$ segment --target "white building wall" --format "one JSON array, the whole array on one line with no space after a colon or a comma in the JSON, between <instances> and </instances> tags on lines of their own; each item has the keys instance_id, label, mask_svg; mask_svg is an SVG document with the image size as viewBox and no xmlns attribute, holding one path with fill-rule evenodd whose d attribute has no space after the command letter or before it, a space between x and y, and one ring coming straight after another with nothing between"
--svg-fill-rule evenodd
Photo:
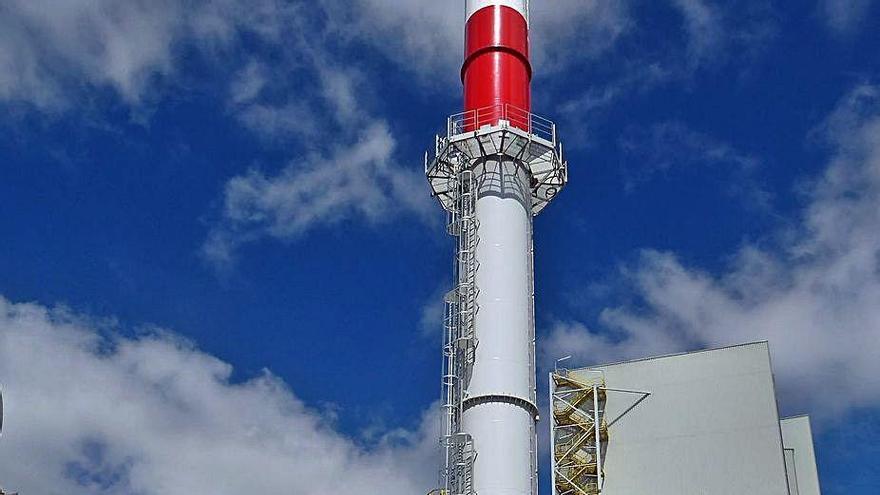
<instances>
[{"instance_id":1,"label":"white building wall","mask_svg":"<svg viewBox=\"0 0 880 495\"><path fill-rule=\"evenodd\" d=\"M794 449L786 448L784 450L786 469L787 479L789 487L789 495L799 495L798 482L796 472L797 472L795 462L795 454Z\"/></svg>"},{"instance_id":2,"label":"white building wall","mask_svg":"<svg viewBox=\"0 0 880 495\"><path fill-rule=\"evenodd\" d=\"M798 495L821 495L814 449L813 439L811 430L810 421L808 415L782 419L781 423L783 444L787 452L791 452L793 459L795 474L798 490Z\"/></svg>"},{"instance_id":3,"label":"white building wall","mask_svg":"<svg viewBox=\"0 0 880 495\"><path fill-rule=\"evenodd\" d=\"M609 440L605 454L605 495L649 494L654 495L787 495L788 490L781 434L767 342L762 342L727 348L622 363L590 368L603 371L607 387L649 391L651 396L609 427ZM606 419L611 423L638 399L637 395L608 391Z\"/></svg>"}]
</instances>

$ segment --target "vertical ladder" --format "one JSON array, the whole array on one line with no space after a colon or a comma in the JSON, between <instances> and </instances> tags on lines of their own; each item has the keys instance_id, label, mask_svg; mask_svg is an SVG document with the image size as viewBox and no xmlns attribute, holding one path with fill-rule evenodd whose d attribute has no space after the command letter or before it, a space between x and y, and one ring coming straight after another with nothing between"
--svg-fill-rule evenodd
<instances>
[{"instance_id":1,"label":"vertical ladder","mask_svg":"<svg viewBox=\"0 0 880 495\"><path fill-rule=\"evenodd\" d=\"M449 213L448 232L457 238L454 272L455 286L445 297L443 364L443 388L444 434L441 442L444 450L445 463L442 472L442 485L448 495L474 495L473 466L476 456L470 435L463 432L461 422L466 389L474 362L477 343L475 335L475 320L478 309L477 298L476 273L479 267L476 257L476 249L479 242L478 231L479 223L476 217L476 202L478 198L478 188L474 172L465 160L460 160L451 187L454 192L454 206Z\"/></svg>"}]
</instances>

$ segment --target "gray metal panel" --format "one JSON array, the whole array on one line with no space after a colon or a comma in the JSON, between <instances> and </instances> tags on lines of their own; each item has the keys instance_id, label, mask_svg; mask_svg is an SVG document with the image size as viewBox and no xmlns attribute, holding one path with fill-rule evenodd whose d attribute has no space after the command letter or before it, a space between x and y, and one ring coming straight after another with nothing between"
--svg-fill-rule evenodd
<instances>
[{"instance_id":1,"label":"gray metal panel","mask_svg":"<svg viewBox=\"0 0 880 495\"><path fill-rule=\"evenodd\" d=\"M795 455L794 449L786 448L784 450L786 470L789 489L789 495L799 495Z\"/></svg>"},{"instance_id":2,"label":"gray metal panel","mask_svg":"<svg viewBox=\"0 0 880 495\"><path fill-rule=\"evenodd\" d=\"M605 462L605 495L651 494L656 495L743 495L784 495L788 493L781 435L767 342L761 342L728 348L621 363L593 368L604 372L607 388L644 390L653 394L610 427ZM610 423L639 399L636 395L608 391L607 417Z\"/></svg>"},{"instance_id":3,"label":"gray metal panel","mask_svg":"<svg viewBox=\"0 0 880 495\"><path fill-rule=\"evenodd\" d=\"M809 417L804 416L783 419L780 423L783 437L783 443L786 449L793 449L794 453L795 466L799 495L821 495L816 463L813 440Z\"/></svg>"}]
</instances>

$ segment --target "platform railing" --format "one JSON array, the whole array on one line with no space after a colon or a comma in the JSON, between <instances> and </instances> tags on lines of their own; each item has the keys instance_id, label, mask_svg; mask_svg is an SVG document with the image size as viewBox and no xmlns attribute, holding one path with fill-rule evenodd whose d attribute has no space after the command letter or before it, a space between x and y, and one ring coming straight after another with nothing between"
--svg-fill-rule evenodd
<instances>
[{"instance_id":1,"label":"platform railing","mask_svg":"<svg viewBox=\"0 0 880 495\"><path fill-rule=\"evenodd\" d=\"M498 125L500 121L504 120L514 127L552 143L556 143L556 126L552 121L511 104L497 104L453 114L448 120L447 136L450 137L470 132L476 131L485 126L491 126Z\"/></svg>"}]
</instances>

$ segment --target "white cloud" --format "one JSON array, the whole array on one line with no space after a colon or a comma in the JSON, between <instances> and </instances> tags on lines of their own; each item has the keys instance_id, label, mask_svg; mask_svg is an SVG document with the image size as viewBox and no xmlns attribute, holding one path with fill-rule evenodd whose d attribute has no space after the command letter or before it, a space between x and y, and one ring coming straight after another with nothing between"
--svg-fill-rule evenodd
<instances>
[{"instance_id":1,"label":"white cloud","mask_svg":"<svg viewBox=\"0 0 880 495\"><path fill-rule=\"evenodd\" d=\"M387 222L403 213L413 212L425 219L436 209L431 203L425 181L420 173L400 167L392 160L395 142L385 123L375 122L366 129L353 144L334 149L329 156L308 156L293 162L277 175L269 176L257 170L229 179L224 190L224 203L221 220L213 229L203 249L209 260L223 264L232 261L234 250L239 244L267 236L279 239L294 239L318 225L330 225L350 219L363 219L375 224Z\"/></svg>"},{"instance_id":2,"label":"white cloud","mask_svg":"<svg viewBox=\"0 0 880 495\"><path fill-rule=\"evenodd\" d=\"M307 57L310 47L338 44L357 50L365 44L373 46L402 68L412 70L426 86L455 84L463 50L464 2L438 2L430 0L365 0L312 3L260 0L244 3L231 0L123 0L12 0L4 2L0 25L0 100L34 103L39 109L59 109L85 90L111 88L127 103L136 105L162 81L171 82L181 69L183 49L195 48L219 67L230 64L229 52L244 49L239 35L245 31L294 58ZM596 0L566 0L563 5L536 3L533 9L534 28L542 33L535 43L536 59L557 67L571 54L563 48L579 39L579 58L596 56L612 45L629 24L625 3ZM325 86L346 91L331 80ZM325 74L332 79L336 71Z\"/></svg>"},{"instance_id":3,"label":"white cloud","mask_svg":"<svg viewBox=\"0 0 880 495\"><path fill-rule=\"evenodd\" d=\"M747 64L763 51L769 40L776 36L777 30L773 3L766 0L729 0L725 2L716 2L708 0L671 0L671 4L680 14L683 20L686 34L686 48L684 54L676 54L681 60L676 62L681 76L689 76L698 69L707 70L716 69L731 61Z\"/></svg>"},{"instance_id":4,"label":"white cloud","mask_svg":"<svg viewBox=\"0 0 880 495\"><path fill-rule=\"evenodd\" d=\"M181 68L184 50L194 48L217 68L232 70L230 52L254 50L244 46L240 33L252 33L279 57L266 56L277 82L289 78L296 62L326 56L328 46L355 51L369 44L405 70L409 69L424 86L457 84L463 41L463 2L438 2L431 0L365 0L310 3L261 0L244 3L231 0L150 0L9 0L0 19L0 100L31 102L41 108L59 107L84 90L111 88L129 104L137 104L161 82L173 83ZM636 25L628 1L562 0L555 2L535 2L532 7L534 58L538 74L550 74L585 60L595 60L612 49ZM699 0L671 0L685 17L693 53L705 57L724 35L718 8ZM338 79L339 65L320 75L324 89L335 91L324 98L345 98L347 78ZM299 84L297 96L302 96L308 86ZM290 101L274 107L291 108Z\"/></svg>"},{"instance_id":5,"label":"white cloud","mask_svg":"<svg viewBox=\"0 0 880 495\"><path fill-rule=\"evenodd\" d=\"M401 66L422 76L423 82L443 81L456 84L463 50L463 33L464 2L438 2L430 0L357 0L353 2L330 1L326 10L341 35L372 44ZM534 1L531 6L532 51L537 76L550 75L587 62L594 62L613 52L622 38L643 27L638 25L638 16L630 1L578 0ZM750 44L744 51L751 51L773 33L767 24L768 12L764 1L746 3L741 1L721 5L704 0L668 0L668 4L678 11L684 21L688 61L675 70L691 71L698 66L715 64L727 48ZM648 65L670 61L648 60ZM643 59L638 65L646 65Z\"/></svg>"},{"instance_id":6,"label":"white cloud","mask_svg":"<svg viewBox=\"0 0 880 495\"><path fill-rule=\"evenodd\" d=\"M361 0L349 1L331 0L328 4L327 11L340 34L374 46L402 68L420 76L420 82L435 86L439 80L443 87L458 81L457 68L460 64L463 51L464 1L457 2L426 0Z\"/></svg>"},{"instance_id":7,"label":"white cloud","mask_svg":"<svg viewBox=\"0 0 880 495\"><path fill-rule=\"evenodd\" d=\"M227 46L237 29L247 29L267 36L272 30L266 22L277 22L275 2L261 1L245 9L227 0L191 3L180 0L11 0L3 3L0 19L0 100L32 103L42 109L62 108L84 89L110 88L129 104L138 104L156 82L173 75L177 69L175 60L182 43L189 42L201 48L214 49Z\"/></svg>"},{"instance_id":8,"label":"white cloud","mask_svg":"<svg viewBox=\"0 0 880 495\"><path fill-rule=\"evenodd\" d=\"M400 67L411 68L428 85L440 80L456 81L461 57L463 2L382 0L332 1L319 3L218 0L187 2L183 0L97 0L14 0L6 4L0 20L0 100L29 102L42 109L59 108L76 101L89 101L84 92L109 87L132 106L152 97L162 83L175 84L188 50L195 50L229 87L227 109L245 127L268 142L300 150L301 161L272 176L257 172L231 179L230 185L260 178L266 187L278 179L277 190L288 188L290 180L307 179L316 164L333 163L364 140L378 137L374 131L351 131L388 127L373 105L380 90L379 82L356 57L366 44L376 48ZM635 24L627 3L591 0L533 3L532 22L536 33L534 51L539 73L547 73L606 54ZM362 215L372 222L390 201L402 203L403 210L424 216L428 202L416 173L396 165L390 157L367 167L366 184L384 186L378 195L339 194L338 188L306 194L304 214L279 213L276 217L293 219L286 231L299 233L314 224ZM231 257L235 246L266 235L290 239L297 234L278 235L279 227L261 231L256 221L236 219L227 208L218 225L213 225L206 248L214 260ZM638 62L637 67L651 67L627 84L602 93L600 105L607 105L649 78L663 79L668 72L662 67ZM684 2L694 33L711 32L713 16L706 6ZM251 34L252 43L266 49L255 49L242 42L244 32ZM354 177L350 168L335 168L344 173L341 183ZM569 113L594 103L587 97ZM383 141L390 150L396 145L394 138Z\"/></svg>"},{"instance_id":9,"label":"white cloud","mask_svg":"<svg viewBox=\"0 0 880 495\"><path fill-rule=\"evenodd\" d=\"M0 49L4 54L0 61L0 98L30 101L39 105L46 105L59 101L64 86L83 80L90 84L113 87L124 98L130 101L137 100L151 76L162 76L172 70L170 46L181 26L181 6L176 2L168 1L146 2L137 1L123 2L101 1L12 0L4 3L0 17Z\"/></svg>"},{"instance_id":10,"label":"white cloud","mask_svg":"<svg viewBox=\"0 0 880 495\"><path fill-rule=\"evenodd\" d=\"M67 108L79 97L101 89L112 89L127 105L140 105L147 95L162 98L158 90L173 87L183 68L185 50L193 49L221 74L233 68L231 53L255 51L242 43L241 33L251 33L271 50L264 54L276 81L285 81L301 61L317 72L325 99L344 102L354 92L345 86L352 78L338 76L345 64L325 69L319 62L332 46L346 50L361 50L364 45L370 45L405 70L409 69L423 85L447 87L457 83L463 48L463 2L438 2L430 0L372 0L313 2L285 2L262 0L244 3L231 0L123 0L11 0L4 3L0 17L0 100L29 103L44 111ZM623 3L594 0L566 0L564 7L535 4L533 22L543 34L536 38L536 59L556 66L568 58L559 47L569 46L575 38L590 49L579 51L578 57L596 56L611 45L628 24ZM298 85L296 97L308 96L307 85ZM285 101L276 110L292 106Z\"/></svg>"},{"instance_id":11,"label":"white cloud","mask_svg":"<svg viewBox=\"0 0 880 495\"><path fill-rule=\"evenodd\" d=\"M279 172L271 174L255 169L229 179L224 187L221 213L212 224L202 251L207 259L221 268L229 267L239 246L267 237L284 240L294 240L311 229L352 220L380 225L409 214L426 221L441 211L433 205L420 166L406 167L398 164L394 155L397 143L385 119L374 110L371 104L379 87L339 44L355 46L359 35L380 39L389 34L387 23L403 23L402 16L414 13L401 6L382 13L370 8L360 16L353 15L352 6L331 2L318 5L319 12L298 12L285 18L282 37L287 49L272 61L257 54L236 73L229 90L229 107L232 114L259 137L288 145L293 138L297 141L298 156ZM434 6L431 16L448 11ZM321 22L321 13L329 20Z\"/></svg>"},{"instance_id":12,"label":"white cloud","mask_svg":"<svg viewBox=\"0 0 880 495\"><path fill-rule=\"evenodd\" d=\"M620 100L648 90L679 76L676 71L657 61L638 60L622 62L614 72L610 80L584 86L569 99L561 101L557 106L557 113L568 134L566 142L570 148L579 149L592 145L592 135L596 127L600 126L606 112L612 109Z\"/></svg>"},{"instance_id":13,"label":"white cloud","mask_svg":"<svg viewBox=\"0 0 880 495\"><path fill-rule=\"evenodd\" d=\"M437 338L437 343L441 342L444 337L444 326L445 296L451 289L454 283L450 280L443 280L437 287L426 301L422 305L419 323L419 328L422 336L426 338Z\"/></svg>"},{"instance_id":14,"label":"white cloud","mask_svg":"<svg viewBox=\"0 0 880 495\"><path fill-rule=\"evenodd\" d=\"M686 266L672 254L645 250L638 265L624 268L621 274L634 297L634 302L603 310L597 331L577 322L559 322L543 344L544 359L574 353L584 364L763 339L770 341L784 408L827 416L860 407L880 405L880 364L875 355L880 335L880 88L862 85L845 98L821 130L833 152L825 174L809 186L808 205L796 227L778 234L775 249L749 244L739 251L729 270L717 275ZM816 390L834 390L832 399Z\"/></svg>"},{"instance_id":15,"label":"white cloud","mask_svg":"<svg viewBox=\"0 0 880 495\"><path fill-rule=\"evenodd\" d=\"M867 18L870 12L874 0L819 0L819 13L829 29L840 35L844 35L851 34L861 26Z\"/></svg>"},{"instance_id":16,"label":"white cloud","mask_svg":"<svg viewBox=\"0 0 880 495\"><path fill-rule=\"evenodd\" d=\"M679 9L685 20L685 24L688 32L688 51L693 63L697 63L710 56L718 49L724 35L723 28L718 11L702 0L671 0L674 6Z\"/></svg>"},{"instance_id":17,"label":"white cloud","mask_svg":"<svg viewBox=\"0 0 880 495\"><path fill-rule=\"evenodd\" d=\"M232 104L244 104L256 100L268 85L270 77L270 71L264 64L256 60L252 60L235 74L230 85L230 100Z\"/></svg>"},{"instance_id":18,"label":"white cloud","mask_svg":"<svg viewBox=\"0 0 880 495\"><path fill-rule=\"evenodd\" d=\"M582 63L586 60L596 60L610 51L624 34L634 27L635 22L630 13L630 1L582 0L563 0L561 1L537 1L531 3L531 20L533 57L537 74L554 72L565 69L573 64Z\"/></svg>"},{"instance_id":19,"label":"white cloud","mask_svg":"<svg viewBox=\"0 0 880 495\"><path fill-rule=\"evenodd\" d=\"M172 334L154 331L133 339L120 336L107 324L33 304L14 304L0 297L0 372L6 399L6 420L0 444L0 477L6 488L34 494L73 493L167 495L205 493L216 495L244 493L322 495L329 493L354 493L404 495L425 493L435 484L438 425L433 412L427 413L418 431L389 431L367 449L336 431L325 415L304 405L279 379L268 372L242 383L230 382L231 366L194 348L191 344Z\"/></svg>"},{"instance_id":20,"label":"white cloud","mask_svg":"<svg viewBox=\"0 0 880 495\"><path fill-rule=\"evenodd\" d=\"M332 23L322 21L322 14L329 15L328 6L322 3L319 10L300 8L305 4L295 3L299 8L290 8L278 13L279 17L270 25L277 25L277 29L265 37L270 48L265 51L247 50L249 61L235 71L229 86L229 107L233 114L248 128L262 137L275 138L314 138L331 133L344 141L353 138L350 129L377 119L371 115L371 103L378 86L370 85L370 80L361 70L355 57L340 48ZM310 150L318 147L304 143Z\"/></svg>"},{"instance_id":21,"label":"white cloud","mask_svg":"<svg viewBox=\"0 0 880 495\"><path fill-rule=\"evenodd\" d=\"M318 223L332 223L361 216L377 223L402 211L424 215L430 203L424 182L416 172L397 166L391 156L396 144L383 119L369 111L375 87L339 46L331 23L322 23L321 16L347 6L311 5L299 2L217 0L190 2L182 0L70 1L48 0L14 0L0 8L0 100L28 102L43 110L65 108L85 92L110 87L130 106L138 106L163 79L174 80L185 50L193 50L222 76L230 75L227 110L245 127L269 142L295 144L301 158L274 177L255 171L231 179L225 189L224 208L219 222L213 226L204 250L213 261L230 261L236 246L266 235L290 239ZM241 41L242 33L250 33L254 44L263 44L266 50L250 49Z\"/></svg>"},{"instance_id":22,"label":"white cloud","mask_svg":"<svg viewBox=\"0 0 880 495\"><path fill-rule=\"evenodd\" d=\"M442 82L441 86L459 84L458 70L462 64L465 8L463 0L454 2L430 0L357 0L353 2L329 2L328 14L334 19L340 33L371 44L402 67L419 76L422 82L430 86ZM596 57L608 50L631 25L626 1L580 0L559 0L551 2L533 2L531 8L533 58L540 74L562 69L571 62ZM578 47L575 54L571 48Z\"/></svg>"},{"instance_id":23,"label":"white cloud","mask_svg":"<svg viewBox=\"0 0 880 495\"><path fill-rule=\"evenodd\" d=\"M252 102L237 109L237 118L241 124L262 138L288 143L291 138L315 138L320 130L312 109L308 107L306 103L301 101L288 101L278 105Z\"/></svg>"}]
</instances>

